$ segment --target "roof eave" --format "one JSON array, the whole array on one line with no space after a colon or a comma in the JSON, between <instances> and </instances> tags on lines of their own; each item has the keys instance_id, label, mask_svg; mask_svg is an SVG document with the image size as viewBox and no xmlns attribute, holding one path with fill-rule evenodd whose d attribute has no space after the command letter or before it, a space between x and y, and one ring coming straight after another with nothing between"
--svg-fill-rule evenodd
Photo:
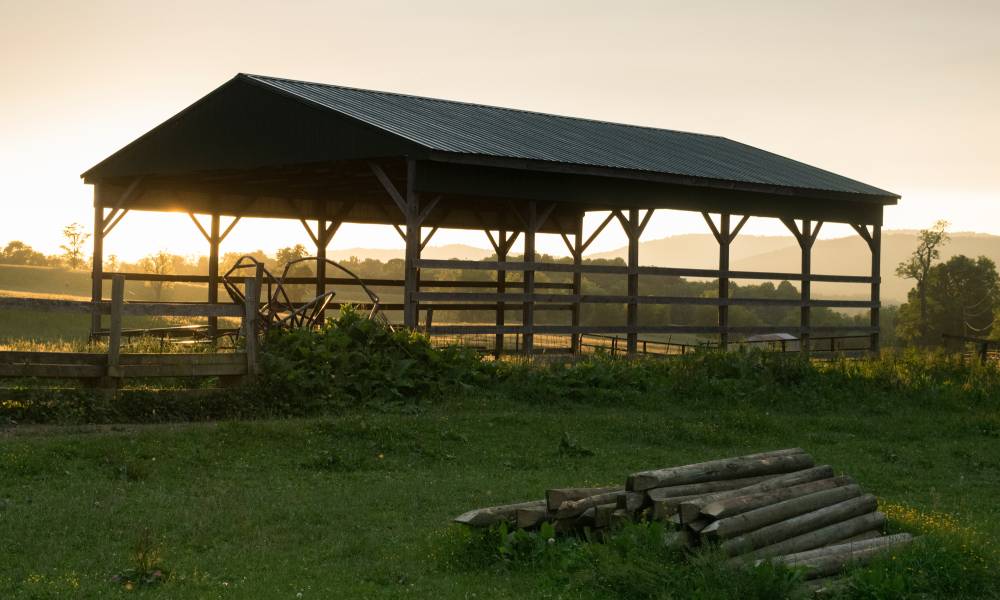
<instances>
[{"instance_id":1,"label":"roof eave","mask_svg":"<svg viewBox=\"0 0 1000 600\"><path fill-rule=\"evenodd\" d=\"M439 151L429 151L427 158L435 161L462 164L593 176L629 179L695 187L702 187L756 193L765 193L789 196L872 203L884 205L895 205L902 196L885 190L883 194L869 194L810 188L802 188L714 179L638 170L530 159Z\"/></svg>"}]
</instances>

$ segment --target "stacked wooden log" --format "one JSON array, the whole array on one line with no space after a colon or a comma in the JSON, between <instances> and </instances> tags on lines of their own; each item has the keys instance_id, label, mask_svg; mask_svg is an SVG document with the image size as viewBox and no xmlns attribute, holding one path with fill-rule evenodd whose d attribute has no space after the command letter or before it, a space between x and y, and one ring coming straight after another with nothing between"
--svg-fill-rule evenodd
<instances>
[{"instance_id":1,"label":"stacked wooden log","mask_svg":"<svg viewBox=\"0 0 1000 600\"><path fill-rule=\"evenodd\" d=\"M559 533L610 529L625 521L658 520L670 523L674 532L668 542L689 547L714 546L734 564L758 564L767 561L804 568L807 578L825 578L840 573L848 564L868 562L882 550L911 542L909 534L882 535L886 515L878 511L876 497L867 493L849 476L836 476L831 465L815 465L813 458L799 447L635 473L628 476L624 486L592 488L560 488L547 490L543 500L473 510L457 517L454 521L479 528L503 522L524 529L533 529L549 521Z\"/></svg>"}]
</instances>

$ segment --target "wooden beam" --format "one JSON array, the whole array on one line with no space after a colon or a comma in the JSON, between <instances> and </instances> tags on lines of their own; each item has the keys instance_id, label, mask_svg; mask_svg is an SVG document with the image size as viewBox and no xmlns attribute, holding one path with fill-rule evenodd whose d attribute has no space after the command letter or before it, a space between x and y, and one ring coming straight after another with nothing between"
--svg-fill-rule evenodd
<instances>
[{"instance_id":1,"label":"wooden beam","mask_svg":"<svg viewBox=\"0 0 1000 600\"><path fill-rule=\"evenodd\" d=\"M125 203L134 197L144 176L139 176L134 179L119 197L106 218L102 217L102 225L101 229L110 231L108 225L113 217L119 210L123 208Z\"/></svg>"},{"instance_id":2,"label":"wooden beam","mask_svg":"<svg viewBox=\"0 0 1000 600\"><path fill-rule=\"evenodd\" d=\"M640 229L639 210L634 208L628 210L628 229L627 292L629 299L627 306L627 326L633 330L638 326L638 305L637 300L639 292L639 246L641 234ZM632 356L638 351L638 342L637 333L631 331L627 335L627 353Z\"/></svg>"},{"instance_id":3,"label":"wooden beam","mask_svg":"<svg viewBox=\"0 0 1000 600\"><path fill-rule=\"evenodd\" d=\"M423 207L418 217L418 223L422 225L433 210L437 206L443 196L437 195L427 203L427 205Z\"/></svg>"},{"instance_id":4,"label":"wooden beam","mask_svg":"<svg viewBox=\"0 0 1000 600\"><path fill-rule=\"evenodd\" d=\"M207 242L211 243L212 239L210 235L198 220L194 213L188 213L189 217L194 223Z\"/></svg>"},{"instance_id":5,"label":"wooden beam","mask_svg":"<svg viewBox=\"0 0 1000 600\"><path fill-rule=\"evenodd\" d=\"M434 235L438 230L438 226L434 226L431 230L425 237L420 245L421 252L425 248Z\"/></svg>"},{"instance_id":6,"label":"wooden beam","mask_svg":"<svg viewBox=\"0 0 1000 600\"><path fill-rule=\"evenodd\" d=\"M616 216L613 210L604 221L595 229L582 245L581 252L585 252L586 250L596 238Z\"/></svg>"},{"instance_id":7,"label":"wooden beam","mask_svg":"<svg viewBox=\"0 0 1000 600\"><path fill-rule=\"evenodd\" d=\"M315 297L318 297L324 294L326 290L326 269L327 247L332 233L329 233L330 226L326 220L317 220L317 229L314 237L314 241L316 245L316 259Z\"/></svg>"},{"instance_id":8,"label":"wooden beam","mask_svg":"<svg viewBox=\"0 0 1000 600\"><path fill-rule=\"evenodd\" d=\"M307 232L314 245L319 245L319 238L317 234L313 232L312 228L305 218L300 218L299 220Z\"/></svg>"},{"instance_id":9,"label":"wooden beam","mask_svg":"<svg viewBox=\"0 0 1000 600\"><path fill-rule=\"evenodd\" d=\"M729 312L728 308L729 288L730 248L733 235L731 231L731 215L723 212L720 216L720 228L714 232L719 243L720 252L719 259L718 298L722 301L726 301L725 305L720 303L718 310L718 323L721 331L720 336L720 348L724 351L728 350L729 336ZM710 224L707 213L703 213Z\"/></svg>"},{"instance_id":10,"label":"wooden beam","mask_svg":"<svg viewBox=\"0 0 1000 600\"><path fill-rule=\"evenodd\" d=\"M637 235L641 236L655 211L655 209L646 209L645 215L643 217L641 222L638 227Z\"/></svg>"},{"instance_id":11,"label":"wooden beam","mask_svg":"<svg viewBox=\"0 0 1000 600\"><path fill-rule=\"evenodd\" d=\"M404 236L406 247L404 269L404 327L415 330L418 325L419 308L415 295L419 289L419 269L421 234L419 219L419 197L415 187L417 168L415 159L407 159L406 198L402 199L401 208L406 219L406 230Z\"/></svg>"},{"instance_id":12,"label":"wooden beam","mask_svg":"<svg viewBox=\"0 0 1000 600\"><path fill-rule=\"evenodd\" d=\"M99 201L99 197L102 184L95 184L94 189L94 218L93 241L91 300L94 308L91 312L91 318L90 335L92 340L101 327L101 314L97 307L103 296L103 238L104 224L103 209Z\"/></svg>"},{"instance_id":13,"label":"wooden beam","mask_svg":"<svg viewBox=\"0 0 1000 600\"><path fill-rule=\"evenodd\" d=\"M741 219L732 232L730 237L730 241L734 240L737 236L745 224L746 224L750 217L750 215L743 215Z\"/></svg>"},{"instance_id":14,"label":"wooden beam","mask_svg":"<svg viewBox=\"0 0 1000 600\"><path fill-rule=\"evenodd\" d=\"M869 232L866 225L860 224L852 224L852 226L855 230L862 238L868 245L871 250L873 242L873 237Z\"/></svg>"},{"instance_id":15,"label":"wooden beam","mask_svg":"<svg viewBox=\"0 0 1000 600\"><path fill-rule=\"evenodd\" d=\"M107 376L111 378L121 378L120 361L122 330L122 322L124 298L124 291L125 277L117 274L112 280L112 294L107 367Z\"/></svg>"},{"instance_id":16,"label":"wooden beam","mask_svg":"<svg viewBox=\"0 0 1000 600\"><path fill-rule=\"evenodd\" d=\"M535 231L536 233L540 230L551 215L554 210L557 204L553 202L548 205L542 212L538 214L536 219L534 223Z\"/></svg>"},{"instance_id":17,"label":"wooden beam","mask_svg":"<svg viewBox=\"0 0 1000 600\"><path fill-rule=\"evenodd\" d=\"M504 334L502 330L505 324L505 312L506 308L505 303L501 300L497 300L496 307L495 321L497 329L494 341L494 356L498 358L504 353ZM497 251L498 264L504 264L507 260L507 256L510 246L507 240L508 231L498 230L499 242L494 244ZM506 271L498 268L497 273L497 281L496 288L498 297L506 293Z\"/></svg>"},{"instance_id":18,"label":"wooden beam","mask_svg":"<svg viewBox=\"0 0 1000 600\"><path fill-rule=\"evenodd\" d=\"M701 212L702 215L705 221L708 225L717 242L721 243L722 239L721 234L708 212Z\"/></svg>"},{"instance_id":19,"label":"wooden beam","mask_svg":"<svg viewBox=\"0 0 1000 600\"><path fill-rule=\"evenodd\" d=\"M810 246L814 245L817 239L824 222L820 221L816 223L816 225L810 237L809 242Z\"/></svg>"},{"instance_id":20,"label":"wooden beam","mask_svg":"<svg viewBox=\"0 0 1000 600\"><path fill-rule=\"evenodd\" d=\"M383 188L389 195L403 214L407 216L408 210L408 201L400 193L380 165L374 162L368 162L369 166ZM409 165L413 160L408 158L408 175L410 169ZM409 180L406 186L411 187Z\"/></svg>"},{"instance_id":21,"label":"wooden beam","mask_svg":"<svg viewBox=\"0 0 1000 600\"><path fill-rule=\"evenodd\" d=\"M799 228L794 219L788 218L782 218L781 220L793 235L801 246L803 243L803 235Z\"/></svg>"},{"instance_id":22,"label":"wooden beam","mask_svg":"<svg viewBox=\"0 0 1000 600\"><path fill-rule=\"evenodd\" d=\"M880 351L880 288L881 278L880 274L881 256L881 225L873 225L872 229L870 246L871 254L870 320L872 331L870 339L870 351L877 355Z\"/></svg>"},{"instance_id":23,"label":"wooden beam","mask_svg":"<svg viewBox=\"0 0 1000 600\"><path fill-rule=\"evenodd\" d=\"M803 276L801 287L801 298L803 305L800 309L800 327L802 332L800 336L800 351L808 356L810 350L810 335L809 330L811 323L810 299L811 295L811 281L809 277L811 270L811 254L812 244L811 221L805 218L802 223L801 235L799 237L801 249L801 272Z\"/></svg>"},{"instance_id":24,"label":"wooden beam","mask_svg":"<svg viewBox=\"0 0 1000 600\"><path fill-rule=\"evenodd\" d=\"M212 214L211 218L209 242L210 247L209 252L208 267L209 271L208 294L208 300L209 304L214 304L218 303L219 270L221 237L220 232L220 215L216 214ZM218 322L217 317L209 317L208 322L209 330L208 332L210 339L214 341L218 330Z\"/></svg>"},{"instance_id":25,"label":"wooden beam","mask_svg":"<svg viewBox=\"0 0 1000 600\"><path fill-rule=\"evenodd\" d=\"M584 215L581 213L574 224L574 236L575 248L572 252L574 268L582 265L582 261L584 248L583 241L583 223ZM577 267L572 274L572 294L579 296L582 295L582 273ZM581 320L581 302L575 301L572 306L571 313L571 325L579 328ZM579 333L573 333L571 339L571 352L579 355L581 347L580 348L581 337Z\"/></svg>"},{"instance_id":26,"label":"wooden beam","mask_svg":"<svg viewBox=\"0 0 1000 600\"><path fill-rule=\"evenodd\" d=\"M526 297L534 294L535 273L532 266L535 260L535 239L538 226L536 201L528 201L528 213L524 235L524 252L523 259L526 268L523 273L524 289ZM533 352L534 303L526 300L522 313L523 341L523 352L530 357Z\"/></svg>"},{"instance_id":27,"label":"wooden beam","mask_svg":"<svg viewBox=\"0 0 1000 600\"><path fill-rule=\"evenodd\" d=\"M221 234L219 239L220 243L225 240L234 228L239 221L241 220L241 216L236 216Z\"/></svg>"},{"instance_id":28,"label":"wooden beam","mask_svg":"<svg viewBox=\"0 0 1000 600\"><path fill-rule=\"evenodd\" d=\"M117 216L109 225L105 226L102 234L106 237L124 217L129 211L129 209L122 209Z\"/></svg>"},{"instance_id":29,"label":"wooden beam","mask_svg":"<svg viewBox=\"0 0 1000 600\"><path fill-rule=\"evenodd\" d=\"M500 251L501 247L498 243L493 236L492 232L488 229L484 229L484 231L499 259Z\"/></svg>"}]
</instances>

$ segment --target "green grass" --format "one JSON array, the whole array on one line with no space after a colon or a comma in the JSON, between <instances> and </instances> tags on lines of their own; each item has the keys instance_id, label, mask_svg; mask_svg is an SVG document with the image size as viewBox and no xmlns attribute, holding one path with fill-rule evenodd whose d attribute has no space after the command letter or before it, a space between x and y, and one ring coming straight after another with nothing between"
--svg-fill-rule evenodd
<instances>
[{"instance_id":1,"label":"green grass","mask_svg":"<svg viewBox=\"0 0 1000 600\"><path fill-rule=\"evenodd\" d=\"M889 390L877 383L849 386L829 375L809 375L805 384L736 372L725 376L703 364L701 379L672 386L648 386L617 404L586 395L588 389L635 384L625 371L582 370L578 381L563 377L564 394L535 399L509 381L491 391L458 391L436 405L410 404L384 411L350 411L322 418L204 424L17 427L0 434L0 598L108 597L126 591L110 578L132 567L131 552L148 535L169 578L160 585L139 591L152 598L323 598L411 597L444 598L641 597L662 584L666 572L689 578L691 597L725 597L739 581L761 584L760 598L781 585L755 577L740 581L701 566L681 571L647 552L632 552L649 540L575 554L572 564L515 564L493 559L472 560L476 545L459 541L448 520L469 508L540 497L545 487L618 483L631 471L782 447L801 446L856 479L894 511L894 527L969 528L990 565L997 557L989 547L1000 539L1000 414L997 400L958 380L931 385L914 369L911 382ZM858 597L907 597L899 594L866 595L865 590L894 590L898 576L882 565L855 591ZM559 452L564 433L593 454ZM997 590L977 589L972 597L986 597ZM952 569L983 567L963 562ZM737 595L753 596L746 586Z\"/></svg>"}]
</instances>

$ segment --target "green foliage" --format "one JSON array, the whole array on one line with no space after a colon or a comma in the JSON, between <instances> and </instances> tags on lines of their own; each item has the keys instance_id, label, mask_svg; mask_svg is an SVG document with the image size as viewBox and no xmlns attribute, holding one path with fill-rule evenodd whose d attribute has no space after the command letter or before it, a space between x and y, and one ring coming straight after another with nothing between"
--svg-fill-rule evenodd
<instances>
[{"instance_id":1,"label":"green foliage","mask_svg":"<svg viewBox=\"0 0 1000 600\"><path fill-rule=\"evenodd\" d=\"M539 531L512 530L504 523L486 530L463 530L454 527L441 543L440 554L447 568L461 571L498 570L516 577L530 572L545 579L544 587L574 598L668 599L715 599L744 598L765 600L805 597L799 573L783 568L770 566L743 569L726 566L721 557L708 553L689 555L665 543L667 530L661 522L627 524L612 534L557 537L551 524L543 524Z\"/></svg>"},{"instance_id":2,"label":"green foliage","mask_svg":"<svg viewBox=\"0 0 1000 600\"><path fill-rule=\"evenodd\" d=\"M569 432L563 432L558 451L559 455L569 457L589 457L594 455L593 451L586 448L581 445L570 436Z\"/></svg>"},{"instance_id":3,"label":"green foliage","mask_svg":"<svg viewBox=\"0 0 1000 600\"><path fill-rule=\"evenodd\" d=\"M274 333L265 342L261 357L262 373L260 391L292 414L310 414L346 406L410 405L441 397L445 392L469 388L488 379L491 368L470 350L452 347L437 350L431 346L427 337L407 330L392 330L375 320L369 320L348 306L336 318L328 320L320 331L298 330Z\"/></svg>"},{"instance_id":4,"label":"green foliage","mask_svg":"<svg viewBox=\"0 0 1000 600\"><path fill-rule=\"evenodd\" d=\"M957 255L945 262L932 266L922 283L925 295L926 309L921 313L921 288L915 288L908 294L908 302L900 307L898 334L905 340L926 345L942 343L942 335L964 335L987 338L991 333L995 314L1000 305L1000 280L994 262L985 256L972 259L963 255ZM921 314L926 314L926 322L922 328Z\"/></svg>"},{"instance_id":5,"label":"green foliage","mask_svg":"<svg viewBox=\"0 0 1000 600\"><path fill-rule=\"evenodd\" d=\"M156 586L165 582L169 576L169 572L161 564L161 547L149 528L143 528L139 533L129 555L131 563L130 567L112 576L110 581L128 591L140 587L147 587Z\"/></svg>"}]
</instances>

